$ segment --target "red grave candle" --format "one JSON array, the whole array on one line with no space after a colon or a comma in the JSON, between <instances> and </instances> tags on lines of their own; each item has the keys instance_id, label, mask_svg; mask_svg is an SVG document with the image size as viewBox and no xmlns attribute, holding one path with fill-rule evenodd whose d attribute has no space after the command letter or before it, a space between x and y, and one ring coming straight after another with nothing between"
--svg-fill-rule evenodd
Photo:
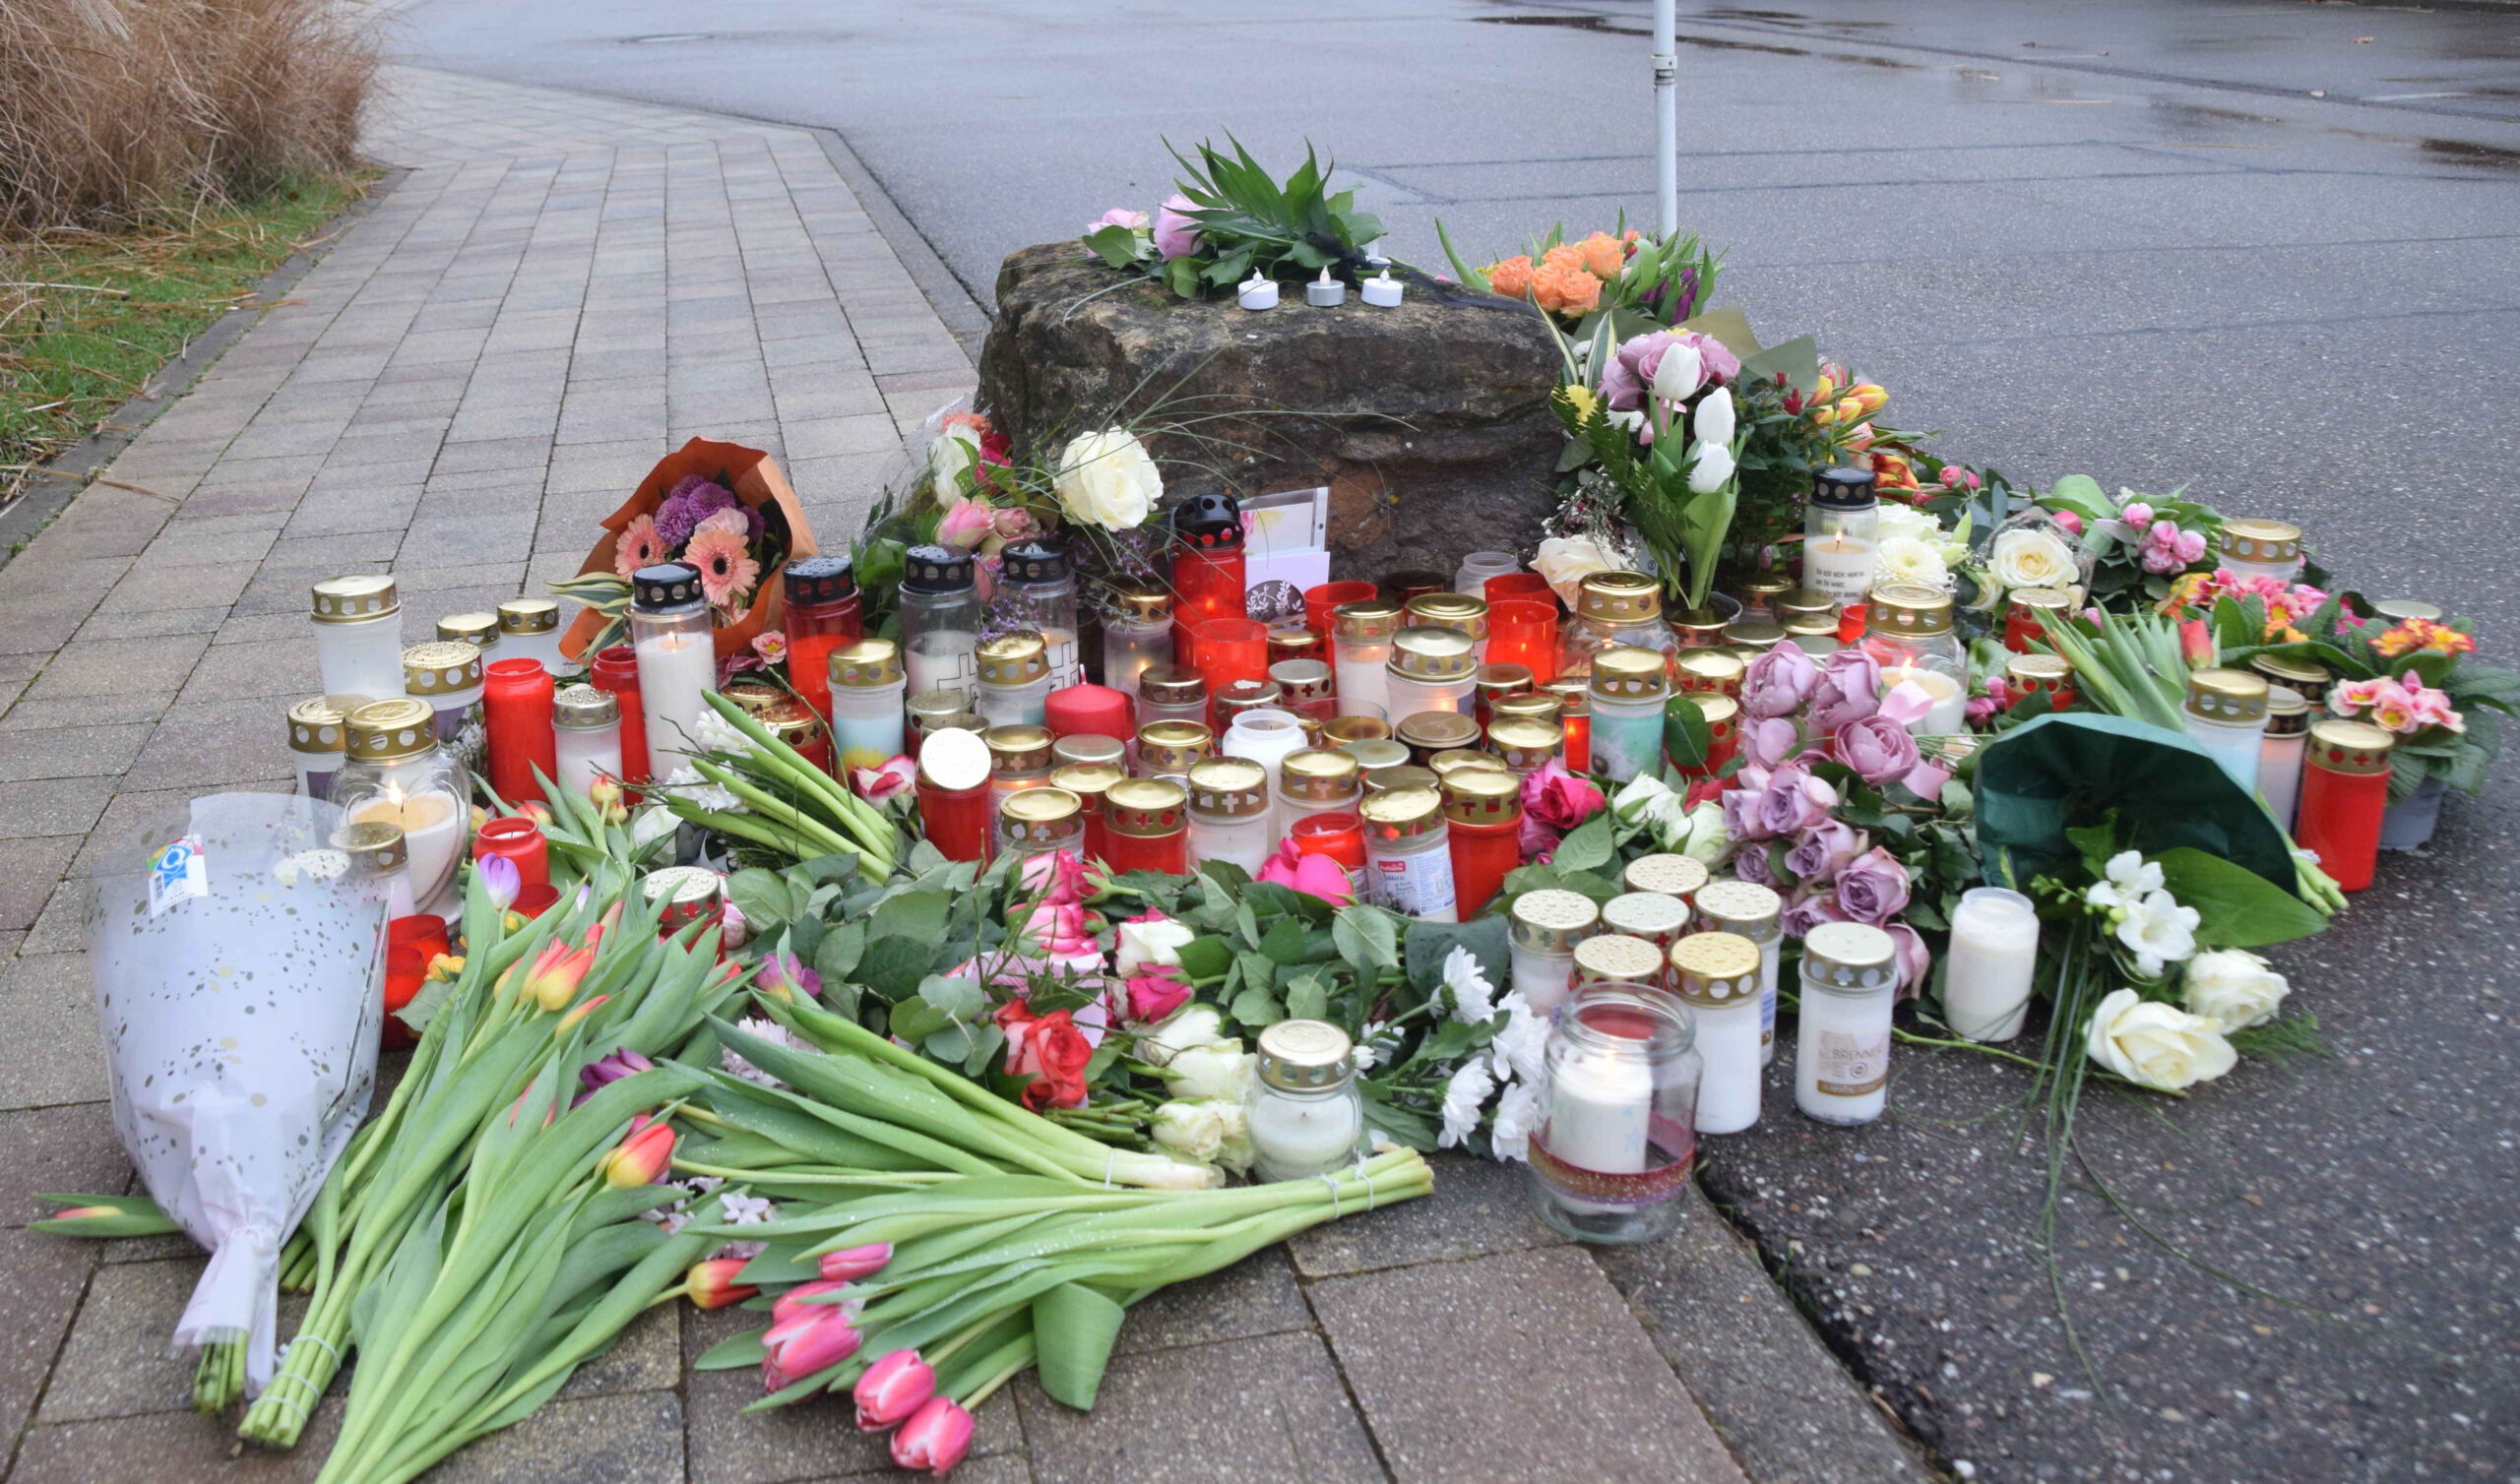
<instances>
[{"instance_id":1,"label":"red grave candle","mask_svg":"<svg viewBox=\"0 0 2520 1484\"><path fill-rule=\"evenodd\" d=\"M1534 687L1545 685L1556 676L1558 610L1554 603L1516 597L1490 602L1487 663L1520 664L1532 670Z\"/></svg>"},{"instance_id":2,"label":"red grave candle","mask_svg":"<svg viewBox=\"0 0 2520 1484\"><path fill-rule=\"evenodd\" d=\"M1333 634L1335 625L1334 612L1337 607L1349 603L1370 601L1378 595L1378 588L1373 583L1355 580L1343 580L1317 585L1305 590L1306 626L1317 639L1327 642Z\"/></svg>"},{"instance_id":3,"label":"red grave candle","mask_svg":"<svg viewBox=\"0 0 2520 1484\"><path fill-rule=\"evenodd\" d=\"M1103 794L1105 862L1113 872L1150 871L1180 875L1188 871L1186 792L1180 784L1162 778L1126 777L1110 784Z\"/></svg>"},{"instance_id":4,"label":"red grave candle","mask_svg":"<svg viewBox=\"0 0 2520 1484\"><path fill-rule=\"evenodd\" d=\"M2372 883L2392 768L2393 735L2377 726L2346 720L2325 720L2311 725L2305 747L2295 835L2300 846L2317 853L2322 867L2346 893L2362 891Z\"/></svg>"},{"instance_id":5,"label":"red grave candle","mask_svg":"<svg viewBox=\"0 0 2520 1484\"><path fill-rule=\"evenodd\" d=\"M985 861L989 855L994 824L990 753L976 733L949 728L925 740L916 769L915 797L926 838L951 860Z\"/></svg>"},{"instance_id":6,"label":"red grave candle","mask_svg":"<svg viewBox=\"0 0 2520 1484\"><path fill-rule=\"evenodd\" d=\"M590 666L591 683L615 695L618 700L621 777L632 784L647 779L649 769L635 649L625 644L599 650Z\"/></svg>"},{"instance_id":7,"label":"red grave candle","mask_svg":"<svg viewBox=\"0 0 2520 1484\"><path fill-rule=\"evenodd\" d=\"M1072 735L1097 735L1123 738L1133 735L1135 726L1132 698L1126 692L1087 682L1052 691L1045 701L1046 726L1053 740Z\"/></svg>"},{"instance_id":8,"label":"red grave candle","mask_svg":"<svg viewBox=\"0 0 2520 1484\"><path fill-rule=\"evenodd\" d=\"M788 668L791 685L826 724L830 721L829 656L837 648L857 643L862 637L861 601L848 557L814 556L788 562L783 576L785 603L784 633L788 647Z\"/></svg>"},{"instance_id":9,"label":"red grave candle","mask_svg":"<svg viewBox=\"0 0 2520 1484\"><path fill-rule=\"evenodd\" d=\"M1483 596L1491 604L1491 623L1493 616L1493 605L1506 600L1534 600L1549 604L1554 611L1556 603L1555 595L1544 578L1536 573L1525 571L1504 574L1485 580Z\"/></svg>"},{"instance_id":10,"label":"red grave candle","mask_svg":"<svg viewBox=\"0 0 2520 1484\"><path fill-rule=\"evenodd\" d=\"M1221 735L1225 727L1217 723L1214 698L1224 695L1234 682L1266 682L1268 662L1266 625L1248 618L1230 617L1204 620L1194 630L1197 666L1211 699L1210 723Z\"/></svg>"},{"instance_id":11,"label":"red grave candle","mask_svg":"<svg viewBox=\"0 0 2520 1484\"><path fill-rule=\"evenodd\" d=\"M1193 666L1197 627L1210 620L1245 617L1245 587L1244 531L1238 503L1228 494L1197 495L1174 512L1173 581L1176 663ZM1265 671L1265 631L1261 630L1263 663L1254 673Z\"/></svg>"},{"instance_id":12,"label":"red grave candle","mask_svg":"<svg viewBox=\"0 0 2520 1484\"><path fill-rule=\"evenodd\" d=\"M1475 917L1501 890L1507 875L1522 864L1518 837L1521 824L1520 777L1497 768L1458 768L1443 777L1441 789L1446 817L1457 912L1461 921Z\"/></svg>"},{"instance_id":13,"label":"red grave candle","mask_svg":"<svg viewBox=\"0 0 2520 1484\"><path fill-rule=\"evenodd\" d=\"M389 949L384 983L384 1011L381 1047L386 1050L404 1049L416 1044L416 1036L398 1013L414 999L424 985L428 957L418 950L407 947Z\"/></svg>"},{"instance_id":14,"label":"red grave candle","mask_svg":"<svg viewBox=\"0 0 2520 1484\"><path fill-rule=\"evenodd\" d=\"M1346 870L1354 898L1361 901L1367 861L1363 822L1358 814L1351 812L1332 812L1302 816L1290 828L1289 835L1299 854L1327 856Z\"/></svg>"},{"instance_id":15,"label":"red grave candle","mask_svg":"<svg viewBox=\"0 0 2520 1484\"><path fill-rule=\"evenodd\" d=\"M517 657L492 661L485 667L483 695L491 787L511 805L543 801L544 795L536 775L536 769L544 778L556 778L558 772L554 726L554 679L537 658Z\"/></svg>"},{"instance_id":16,"label":"red grave candle","mask_svg":"<svg viewBox=\"0 0 2520 1484\"><path fill-rule=\"evenodd\" d=\"M523 889L549 885L547 841L534 820L521 816L506 816L487 821L477 830L472 842L472 856L477 862L495 856L507 859L517 870Z\"/></svg>"},{"instance_id":17,"label":"red grave candle","mask_svg":"<svg viewBox=\"0 0 2520 1484\"><path fill-rule=\"evenodd\" d=\"M1706 760L1695 767L1678 767L1677 772L1688 778L1712 778L1736 755L1739 739L1739 703L1731 697L1714 693L1697 693L1686 698L1696 704L1708 726L1709 744Z\"/></svg>"}]
</instances>

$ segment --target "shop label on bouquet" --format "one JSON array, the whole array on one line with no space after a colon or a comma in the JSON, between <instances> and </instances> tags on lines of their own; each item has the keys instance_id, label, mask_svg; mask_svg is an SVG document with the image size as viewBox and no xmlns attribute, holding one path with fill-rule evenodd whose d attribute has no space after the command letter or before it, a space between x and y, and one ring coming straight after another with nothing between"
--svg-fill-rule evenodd
<instances>
[{"instance_id":1,"label":"shop label on bouquet","mask_svg":"<svg viewBox=\"0 0 2520 1484\"><path fill-rule=\"evenodd\" d=\"M199 841L190 836L183 836L172 842L157 854L152 863L149 887L149 907L153 919L183 900L209 896L207 857Z\"/></svg>"}]
</instances>

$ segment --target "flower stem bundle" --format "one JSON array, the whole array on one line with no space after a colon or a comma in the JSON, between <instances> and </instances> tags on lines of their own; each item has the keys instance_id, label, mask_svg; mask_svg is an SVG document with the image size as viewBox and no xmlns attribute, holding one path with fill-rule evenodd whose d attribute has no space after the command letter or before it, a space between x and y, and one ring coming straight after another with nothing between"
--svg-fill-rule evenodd
<instances>
[{"instance_id":1,"label":"flower stem bundle","mask_svg":"<svg viewBox=\"0 0 2520 1484\"><path fill-rule=\"evenodd\" d=\"M703 779L733 797L743 809L714 809L686 792L664 791L663 800L678 818L802 860L836 854L855 856L866 879L879 882L889 877L906 851L900 831L878 810L783 742L738 706L713 691L703 696L712 709L751 744L750 750L720 752L693 759L693 767Z\"/></svg>"}]
</instances>

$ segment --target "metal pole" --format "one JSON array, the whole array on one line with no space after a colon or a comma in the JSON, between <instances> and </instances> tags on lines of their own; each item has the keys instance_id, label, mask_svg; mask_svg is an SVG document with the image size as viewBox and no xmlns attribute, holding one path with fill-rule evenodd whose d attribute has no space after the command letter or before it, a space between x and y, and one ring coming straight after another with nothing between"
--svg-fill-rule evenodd
<instances>
[{"instance_id":1,"label":"metal pole","mask_svg":"<svg viewBox=\"0 0 2520 1484\"><path fill-rule=\"evenodd\" d=\"M1653 26L1653 66L1657 126L1658 202L1661 233L1667 238L1678 230L1677 190L1677 143L1675 26L1675 0L1655 0Z\"/></svg>"}]
</instances>

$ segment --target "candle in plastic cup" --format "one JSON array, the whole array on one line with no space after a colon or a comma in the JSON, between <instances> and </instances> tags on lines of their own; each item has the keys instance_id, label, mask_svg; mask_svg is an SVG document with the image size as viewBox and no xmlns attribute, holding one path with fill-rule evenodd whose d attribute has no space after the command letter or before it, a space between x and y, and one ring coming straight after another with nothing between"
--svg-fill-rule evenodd
<instances>
[{"instance_id":1,"label":"candle in plastic cup","mask_svg":"<svg viewBox=\"0 0 2520 1484\"><path fill-rule=\"evenodd\" d=\"M1525 665L1532 670L1534 688L1547 684L1556 674L1558 612L1554 604L1519 597L1500 600L1490 598L1487 662Z\"/></svg>"}]
</instances>

